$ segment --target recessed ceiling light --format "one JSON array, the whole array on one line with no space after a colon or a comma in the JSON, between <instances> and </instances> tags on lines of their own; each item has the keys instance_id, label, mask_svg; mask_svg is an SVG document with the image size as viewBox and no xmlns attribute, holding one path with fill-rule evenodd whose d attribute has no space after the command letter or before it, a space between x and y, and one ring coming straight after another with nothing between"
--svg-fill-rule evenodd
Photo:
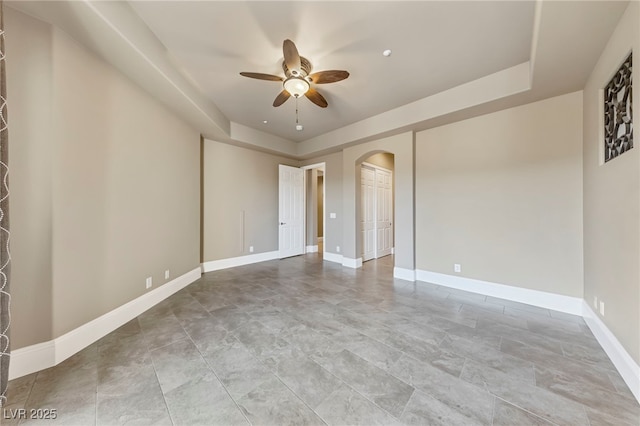
<instances>
[{"instance_id":1,"label":"recessed ceiling light","mask_svg":"<svg viewBox=\"0 0 640 426\"><path fill-rule=\"evenodd\" d=\"M304 129L303 125L299 124L296 125L296 130L298 131L302 131Z\"/></svg>"},{"instance_id":2,"label":"recessed ceiling light","mask_svg":"<svg viewBox=\"0 0 640 426\"><path fill-rule=\"evenodd\" d=\"M383 56L387 57L391 56L392 52L390 49L385 49L387 50L384 50L382 54L383 54Z\"/></svg>"},{"instance_id":3,"label":"recessed ceiling light","mask_svg":"<svg viewBox=\"0 0 640 426\"><path fill-rule=\"evenodd\" d=\"M263 120L263 124L267 124L268 122L268 120Z\"/></svg>"}]
</instances>

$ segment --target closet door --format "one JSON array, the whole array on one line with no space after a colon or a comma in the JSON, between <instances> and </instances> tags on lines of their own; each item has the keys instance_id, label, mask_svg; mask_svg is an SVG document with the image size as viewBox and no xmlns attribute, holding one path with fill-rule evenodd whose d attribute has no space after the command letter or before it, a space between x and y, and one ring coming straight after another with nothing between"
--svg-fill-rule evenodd
<instances>
[{"instance_id":1,"label":"closet door","mask_svg":"<svg viewBox=\"0 0 640 426\"><path fill-rule=\"evenodd\" d=\"M376 177L376 252L375 258L390 255L393 247L393 207L392 184L392 175L389 171L378 169L375 171Z\"/></svg>"},{"instance_id":2,"label":"closet door","mask_svg":"<svg viewBox=\"0 0 640 426\"><path fill-rule=\"evenodd\" d=\"M376 195L375 188L376 184L375 177L375 170L367 167L362 167L361 172L361 207L362 217L361 221L363 256L363 262L375 258L376 254L376 234L375 203Z\"/></svg>"}]
</instances>

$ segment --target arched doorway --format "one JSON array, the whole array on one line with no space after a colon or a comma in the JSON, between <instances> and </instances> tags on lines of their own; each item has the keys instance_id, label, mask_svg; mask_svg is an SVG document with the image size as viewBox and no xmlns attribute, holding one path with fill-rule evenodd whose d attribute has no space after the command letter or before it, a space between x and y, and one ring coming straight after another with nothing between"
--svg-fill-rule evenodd
<instances>
[{"instance_id":1,"label":"arched doorway","mask_svg":"<svg viewBox=\"0 0 640 426\"><path fill-rule=\"evenodd\" d=\"M359 233L361 237L361 254L363 262L391 255L393 251L394 235L394 225L393 221L394 213L394 192L393 188L394 158L393 154L386 152L381 152L364 159L360 166L361 185L360 198L360 210Z\"/></svg>"},{"instance_id":2,"label":"arched doorway","mask_svg":"<svg viewBox=\"0 0 640 426\"><path fill-rule=\"evenodd\" d=\"M385 153L393 154L394 160L394 277L415 282L415 233L414 202L415 198L414 189L415 185L414 172L414 132L407 132L346 148L343 152L343 174L342 178L343 192L342 196L343 224L343 249L342 264L347 267L358 268L362 266L362 241L360 228L361 208L361 163L374 154Z\"/></svg>"}]
</instances>

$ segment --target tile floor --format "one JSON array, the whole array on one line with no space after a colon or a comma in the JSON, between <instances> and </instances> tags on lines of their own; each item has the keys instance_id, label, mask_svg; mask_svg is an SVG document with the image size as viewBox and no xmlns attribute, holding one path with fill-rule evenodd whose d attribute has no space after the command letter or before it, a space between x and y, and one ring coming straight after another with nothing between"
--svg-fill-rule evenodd
<instances>
[{"instance_id":1,"label":"tile floor","mask_svg":"<svg viewBox=\"0 0 640 426\"><path fill-rule=\"evenodd\" d=\"M193 284L56 367L12 381L1 424L54 423L66 425L153 424L199 425L372 424L515 425L640 425L640 407L580 317L419 282L415 283L392 279L392 257L366 263L362 270L350 270L323 260L316 254L208 273ZM57 421L21 421L6 419L19 408L57 410Z\"/></svg>"}]
</instances>

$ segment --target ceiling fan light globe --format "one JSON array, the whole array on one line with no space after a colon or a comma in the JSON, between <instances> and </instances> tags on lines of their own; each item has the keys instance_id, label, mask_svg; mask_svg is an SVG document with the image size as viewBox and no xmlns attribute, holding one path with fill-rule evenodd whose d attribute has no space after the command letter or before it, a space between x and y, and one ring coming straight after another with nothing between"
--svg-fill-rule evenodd
<instances>
[{"instance_id":1,"label":"ceiling fan light globe","mask_svg":"<svg viewBox=\"0 0 640 426\"><path fill-rule=\"evenodd\" d=\"M308 82L304 78L300 77L290 77L284 81L283 85L284 89L288 92L293 96L297 98L305 94L309 90L310 86Z\"/></svg>"}]
</instances>

